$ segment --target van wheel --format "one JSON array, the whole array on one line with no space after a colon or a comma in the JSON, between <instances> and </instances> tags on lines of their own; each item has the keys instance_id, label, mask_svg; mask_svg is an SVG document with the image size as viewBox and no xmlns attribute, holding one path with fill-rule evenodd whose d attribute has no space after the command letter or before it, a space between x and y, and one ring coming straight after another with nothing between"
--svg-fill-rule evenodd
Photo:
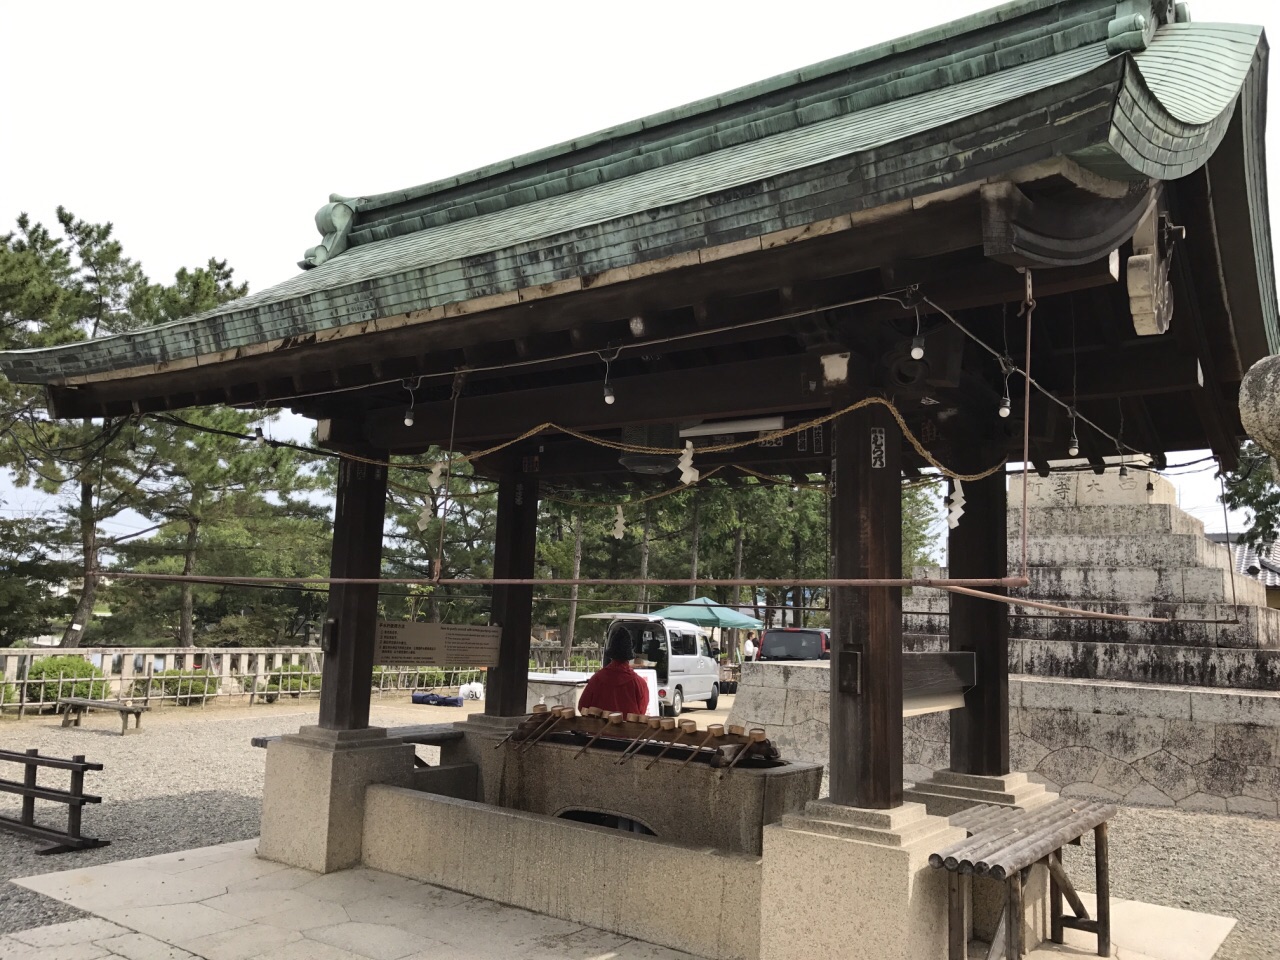
<instances>
[{"instance_id":1,"label":"van wheel","mask_svg":"<svg viewBox=\"0 0 1280 960\"><path fill-rule=\"evenodd\" d=\"M663 710L666 716L671 717L677 717L681 714L683 707L683 695L681 689L677 688L672 692L672 702L669 706L665 706Z\"/></svg>"},{"instance_id":2,"label":"van wheel","mask_svg":"<svg viewBox=\"0 0 1280 960\"><path fill-rule=\"evenodd\" d=\"M711 696L705 700L705 705L708 710L715 710L718 704L719 692L719 685L713 685Z\"/></svg>"}]
</instances>

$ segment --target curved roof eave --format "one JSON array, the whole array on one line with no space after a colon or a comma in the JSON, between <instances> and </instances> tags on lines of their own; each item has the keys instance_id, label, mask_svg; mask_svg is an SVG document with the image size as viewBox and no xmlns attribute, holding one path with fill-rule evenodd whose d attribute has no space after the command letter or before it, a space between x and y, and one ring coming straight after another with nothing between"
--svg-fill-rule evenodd
<instances>
[{"instance_id":1,"label":"curved roof eave","mask_svg":"<svg viewBox=\"0 0 1280 960\"><path fill-rule=\"evenodd\" d=\"M1176 180L1202 167L1211 157L1225 135L1263 39L1262 27L1230 24L1175 23L1161 27L1147 49L1128 55L1124 79L1115 105L1108 141L1071 155L1084 167L1114 179Z\"/></svg>"},{"instance_id":2,"label":"curved roof eave","mask_svg":"<svg viewBox=\"0 0 1280 960\"><path fill-rule=\"evenodd\" d=\"M1239 177L1248 195L1218 221L1237 234L1247 233L1251 284L1236 283L1232 313L1259 318L1260 339L1275 349L1279 345L1269 229L1266 219L1266 186L1261 133L1264 120L1266 45L1261 28L1211 24L1176 24L1162 27L1146 50L1112 56L1098 43L1009 68L994 76L932 91L578 192L570 204L556 198L354 248L325 265L212 312L158 327L58 348L0 354L0 370L19 382L55 382L194 357L235 359L243 349L269 341L305 343L322 331L538 283L555 282L545 258L507 257L526 246L573 247L613 223L632 261L658 255L648 242L631 235L665 210L685 246L709 243L709 237L685 231L673 218L688 205L699 224L710 193L746 190L767 207L782 180L841 163L875 177L879 160L859 167L858 155L924 138L927 153L955 120L957 102L1007 149L1010 139L998 133L1004 111L1032 103L1058 152L1111 179L1175 180L1205 166L1235 123L1241 125L1241 151ZM967 182L964 157L928 157L929 166L948 171L937 183L895 186L894 199ZM603 250L588 256L579 251L561 259L580 274L608 267ZM797 226L800 212L769 227L764 219L778 220L778 209L759 210L759 233ZM789 197L808 186L783 186ZM872 201L871 193L855 200L862 207Z\"/></svg>"}]
</instances>

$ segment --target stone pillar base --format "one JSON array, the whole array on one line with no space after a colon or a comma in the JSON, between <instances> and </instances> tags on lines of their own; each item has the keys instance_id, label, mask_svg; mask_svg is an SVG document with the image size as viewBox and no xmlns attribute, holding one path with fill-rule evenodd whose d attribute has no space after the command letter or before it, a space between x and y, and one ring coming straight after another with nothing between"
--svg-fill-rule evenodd
<instances>
[{"instance_id":1,"label":"stone pillar base","mask_svg":"<svg viewBox=\"0 0 1280 960\"><path fill-rule=\"evenodd\" d=\"M978 805L991 804L1029 810L1058 799L1058 795L1050 791L1042 784L1031 782L1026 773L1012 773L1001 776L981 776L955 773L950 770L937 770L930 779L919 782L904 792L904 800L925 804L930 815L946 817Z\"/></svg>"},{"instance_id":2,"label":"stone pillar base","mask_svg":"<svg viewBox=\"0 0 1280 960\"><path fill-rule=\"evenodd\" d=\"M931 815L947 817L977 805L990 804L1025 810L1033 809L1058 799L1058 795L1041 784L1031 782L1026 773L1012 773L1001 776L981 776L956 773L950 770L938 770L927 780L904 792L904 798L924 804ZM1024 942L1030 950L1048 937L1049 914L1049 877L1047 868L1038 864L1031 868L1024 890ZM1005 884L986 877L974 877L971 886L971 933L974 938L990 942L999 921L1005 895Z\"/></svg>"},{"instance_id":3,"label":"stone pillar base","mask_svg":"<svg viewBox=\"0 0 1280 960\"><path fill-rule=\"evenodd\" d=\"M343 731L328 730L317 726L303 726L298 733L268 744L258 854L263 858L322 873L354 867L361 862L366 786L375 783L408 786L414 770L414 746L387 736L384 728Z\"/></svg>"},{"instance_id":4,"label":"stone pillar base","mask_svg":"<svg viewBox=\"0 0 1280 960\"><path fill-rule=\"evenodd\" d=\"M825 799L808 803L805 816L789 816L764 828L761 910L761 960L864 960L945 960L947 955L948 889L946 873L928 866L928 854L964 838L964 830L950 827L945 819L930 816L921 804L911 803L889 810L871 810L842 806Z\"/></svg>"}]
</instances>

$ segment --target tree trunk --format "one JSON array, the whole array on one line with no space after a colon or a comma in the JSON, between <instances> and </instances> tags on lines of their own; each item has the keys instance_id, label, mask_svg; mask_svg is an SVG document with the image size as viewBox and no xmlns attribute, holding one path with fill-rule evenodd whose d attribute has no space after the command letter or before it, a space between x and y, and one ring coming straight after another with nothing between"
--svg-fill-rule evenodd
<instances>
[{"instance_id":1,"label":"tree trunk","mask_svg":"<svg viewBox=\"0 0 1280 960\"><path fill-rule=\"evenodd\" d=\"M690 578L695 581L698 577L698 558L700 535L700 526L699 505L696 498L693 503L693 521L691 555ZM690 586L690 599L695 599L697 595L697 587L696 583Z\"/></svg>"},{"instance_id":2,"label":"tree trunk","mask_svg":"<svg viewBox=\"0 0 1280 960\"><path fill-rule=\"evenodd\" d=\"M190 582L183 582L181 590L181 616L179 644L183 647L194 647L193 624L194 609L193 586ZM188 517L188 531L184 551L183 577L191 576L195 571L198 542L199 519Z\"/></svg>"},{"instance_id":3,"label":"tree trunk","mask_svg":"<svg viewBox=\"0 0 1280 960\"><path fill-rule=\"evenodd\" d=\"M733 578L739 581L742 577L744 538L744 527L740 525L735 529L734 554L734 565ZM742 661L741 631L735 628L732 633L733 641L733 655L730 660ZM742 606L743 587L733 587L732 592L736 601L735 606Z\"/></svg>"},{"instance_id":4,"label":"tree trunk","mask_svg":"<svg viewBox=\"0 0 1280 960\"><path fill-rule=\"evenodd\" d=\"M572 648L574 644L579 590L579 585L575 583L571 585L567 624L564 632L563 653L564 666L568 668L571 664ZM572 571L572 579L576 580L580 577L582 556L582 523L580 518L575 515L572 522L572 527L574 538L574 545Z\"/></svg>"},{"instance_id":5,"label":"tree trunk","mask_svg":"<svg viewBox=\"0 0 1280 960\"><path fill-rule=\"evenodd\" d=\"M93 507L95 487L93 481L81 479L80 484L80 503L78 511L81 530L83 565L83 581L78 602L71 621L64 633L60 646L64 648L74 648L80 645L84 632L92 617L98 584L99 559L95 513Z\"/></svg>"},{"instance_id":6,"label":"tree trunk","mask_svg":"<svg viewBox=\"0 0 1280 960\"><path fill-rule=\"evenodd\" d=\"M792 586L792 626L799 627L803 625L804 589L798 586ZM793 572L798 578L803 577L802 541L798 530L793 530Z\"/></svg>"},{"instance_id":7,"label":"tree trunk","mask_svg":"<svg viewBox=\"0 0 1280 960\"><path fill-rule=\"evenodd\" d=\"M646 502L643 525L639 579L644 580L648 579L650 547L651 505ZM639 590L639 599L635 612L643 613L647 612L648 587L642 584Z\"/></svg>"}]
</instances>

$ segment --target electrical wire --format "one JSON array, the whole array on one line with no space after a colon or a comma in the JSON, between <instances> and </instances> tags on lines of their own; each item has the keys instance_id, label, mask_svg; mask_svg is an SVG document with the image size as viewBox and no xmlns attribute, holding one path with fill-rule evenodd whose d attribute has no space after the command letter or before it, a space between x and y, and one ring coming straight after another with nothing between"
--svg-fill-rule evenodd
<instances>
[{"instance_id":1,"label":"electrical wire","mask_svg":"<svg viewBox=\"0 0 1280 960\"><path fill-rule=\"evenodd\" d=\"M1116 445L1118 449L1126 449L1138 456L1151 457L1148 453L1121 443L1119 438L1105 430L1095 422L1077 411L1070 405L1056 396L1037 381L1029 376L1025 370L1014 366L1014 371L1025 377L1028 383L1049 400L1061 407L1076 418ZM922 295L922 301L927 304L953 324L975 343L1000 361L1002 355L970 330L949 312L927 297Z\"/></svg>"}]
</instances>

